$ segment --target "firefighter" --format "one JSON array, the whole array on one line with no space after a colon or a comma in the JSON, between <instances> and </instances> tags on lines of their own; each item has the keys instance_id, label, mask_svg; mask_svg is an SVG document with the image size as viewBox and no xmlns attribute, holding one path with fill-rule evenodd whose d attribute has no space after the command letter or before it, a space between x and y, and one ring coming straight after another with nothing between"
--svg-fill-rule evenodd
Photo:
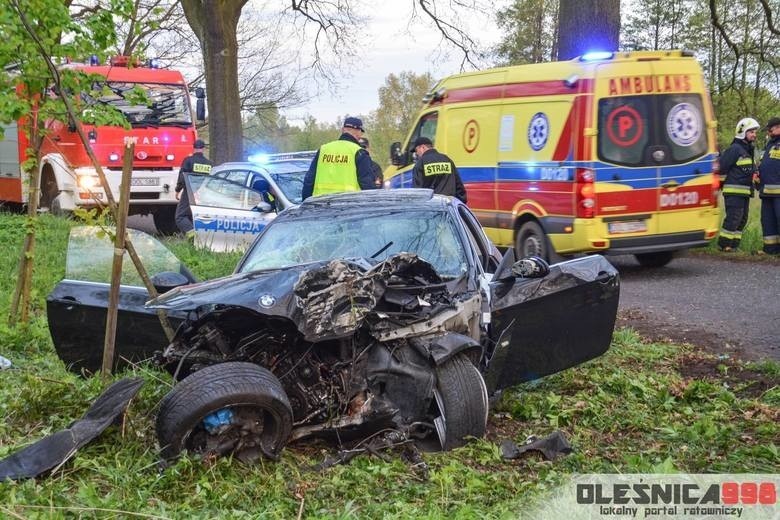
<instances>
[{"instance_id":1,"label":"firefighter","mask_svg":"<svg viewBox=\"0 0 780 520\"><path fill-rule=\"evenodd\" d=\"M185 158L180 167L177 184L175 188L176 198L178 202L175 215L175 222L180 231L189 237L193 235L193 219L188 196L184 179L184 175L192 173L207 174L211 172L212 164L203 154L206 145L204 141L200 139L196 139L193 146L194 149L193 154Z\"/></svg>"},{"instance_id":2,"label":"firefighter","mask_svg":"<svg viewBox=\"0 0 780 520\"><path fill-rule=\"evenodd\" d=\"M439 152L434 148L431 140L426 137L418 137L412 145L417 158L413 173L413 188L428 188L433 189L434 193L456 197L463 202L467 202L466 191L454 162L447 156Z\"/></svg>"},{"instance_id":3,"label":"firefighter","mask_svg":"<svg viewBox=\"0 0 780 520\"><path fill-rule=\"evenodd\" d=\"M755 138L760 125L754 118L743 118L736 124L735 137L730 146L721 154L719 159L720 173L723 179L722 190L726 215L724 219L718 242L719 248L725 252L736 251L739 246L743 230L748 220L749 203L754 191L753 183L756 170L754 155Z\"/></svg>"},{"instance_id":4,"label":"firefighter","mask_svg":"<svg viewBox=\"0 0 780 520\"><path fill-rule=\"evenodd\" d=\"M759 166L759 195L761 199L761 222L763 234L763 252L767 254L780 255L780 117L771 117L767 123L768 141Z\"/></svg>"},{"instance_id":5,"label":"firefighter","mask_svg":"<svg viewBox=\"0 0 780 520\"><path fill-rule=\"evenodd\" d=\"M375 161L371 157L372 168L375 178L375 188L382 188L384 183L383 174L381 166ZM360 137L358 140L358 144L370 155L371 154L370 147L370 143L368 139L364 137Z\"/></svg>"},{"instance_id":6,"label":"firefighter","mask_svg":"<svg viewBox=\"0 0 780 520\"><path fill-rule=\"evenodd\" d=\"M330 193L375 189L375 178L369 154L357 142L364 132L362 120L355 117L348 117L344 120L341 136L337 140L327 143L321 147L315 155L303 182L302 196L304 200L309 197Z\"/></svg>"}]
</instances>

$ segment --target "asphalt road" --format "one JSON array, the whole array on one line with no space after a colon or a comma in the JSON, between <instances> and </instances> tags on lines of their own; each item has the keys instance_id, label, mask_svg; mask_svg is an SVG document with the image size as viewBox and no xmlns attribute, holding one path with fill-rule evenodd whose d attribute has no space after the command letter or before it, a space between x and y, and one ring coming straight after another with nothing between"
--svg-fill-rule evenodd
<instances>
[{"instance_id":1,"label":"asphalt road","mask_svg":"<svg viewBox=\"0 0 780 520\"><path fill-rule=\"evenodd\" d=\"M658 269L646 269L639 266L631 256L608 257L621 273L621 287L619 323L633 327L644 336L654 339L670 339L700 346L720 355L728 355L752 360L771 359L780 362L780 260L770 259L755 261L692 254L673 260L668 266Z\"/></svg>"}]
</instances>

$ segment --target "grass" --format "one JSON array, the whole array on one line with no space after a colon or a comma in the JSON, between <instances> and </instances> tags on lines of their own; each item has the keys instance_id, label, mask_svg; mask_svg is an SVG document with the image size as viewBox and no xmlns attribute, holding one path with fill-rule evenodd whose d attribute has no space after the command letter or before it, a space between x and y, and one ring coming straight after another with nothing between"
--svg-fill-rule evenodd
<instances>
[{"instance_id":1,"label":"grass","mask_svg":"<svg viewBox=\"0 0 780 520\"><path fill-rule=\"evenodd\" d=\"M736 252L728 253L724 253L720 251L717 245L717 237L711 241L706 248L698 249L693 251L702 252L708 254L722 255L732 257L742 258L760 254L763 248L763 237L761 225L761 202L757 195L750 200L748 220L741 239L739 248ZM723 195L719 195L718 205L721 211L720 224L721 226L726 212L724 210ZM774 258L770 255L767 259L771 260Z\"/></svg>"},{"instance_id":2,"label":"grass","mask_svg":"<svg viewBox=\"0 0 780 520\"><path fill-rule=\"evenodd\" d=\"M516 518L530 503L576 472L779 472L780 405L779 366L770 362L720 367L720 361L688 346L644 342L632 329L616 330L610 352L593 362L505 392L491 412L489 437L452 452L423 454L429 469L427 480L399 457L359 456L348 465L317 472L310 469L336 448L326 443L299 444L285 448L280 461L248 466L225 459L209 465L188 457L163 471L158 469L153 419L156 405L168 389L171 379L151 368L141 367L132 372L147 382L130 407L123 428L112 427L52 475L45 478L0 484L0 517L29 518L184 518L293 518L297 516L336 518ZM44 314L45 296L63 274L65 244L70 222L50 217L42 217L36 265L34 317L28 326L10 329L6 321L25 218L0 213L0 238L7 253L0 258L0 354L12 360L15 368L0 373L0 458L78 419L103 388L100 378L84 379L66 371L53 352ZM545 436L557 429L564 430L576 452L553 463L533 458L502 460L497 443L506 438L521 442L529 435ZM178 240L169 243L201 279L229 273L236 260L235 256L205 254ZM692 368L714 367L692 378ZM757 386L752 377L773 383Z\"/></svg>"}]
</instances>

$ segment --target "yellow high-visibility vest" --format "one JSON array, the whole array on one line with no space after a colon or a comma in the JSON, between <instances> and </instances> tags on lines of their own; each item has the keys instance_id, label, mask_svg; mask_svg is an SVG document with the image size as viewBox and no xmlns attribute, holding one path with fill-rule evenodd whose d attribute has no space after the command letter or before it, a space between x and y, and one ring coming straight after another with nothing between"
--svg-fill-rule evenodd
<instances>
[{"instance_id":1,"label":"yellow high-visibility vest","mask_svg":"<svg viewBox=\"0 0 780 520\"><path fill-rule=\"evenodd\" d=\"M358 144L344 140L335 140L320 147L312 196L332 193L354 191L361 191L357 176L356 154L360 148Z\"/></svg>"}]
</instances>

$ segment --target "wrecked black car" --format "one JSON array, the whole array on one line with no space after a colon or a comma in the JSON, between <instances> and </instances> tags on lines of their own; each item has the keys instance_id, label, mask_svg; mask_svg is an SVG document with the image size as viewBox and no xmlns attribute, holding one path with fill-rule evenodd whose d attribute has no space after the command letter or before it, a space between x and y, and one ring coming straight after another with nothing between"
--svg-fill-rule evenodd
<instances>
[{"instance_id":1,"label":"wrecked black car","mask_svg":"<svg viewBox=\"0 0 780 520\"><path fill-rule=\"evenodd\" d=\"M163 455L170 458L185 450L212 456L232 453L241 459L276 458L287 442L312 435L341 439L362 438L388 428L443 449L458 447L468 437L485 435L489 395L503 388L551 374L599 356L608 349L615 322L619 293L618 271L601 256L589 256L549 266L539 258L516 259L511 249L501 256L468 208L457 200L434 195L428 190L378 190L316 197L283 212L258 236L231 276L196 284L187 270L170 258L162 276L168 292L142 306L143 288L123 286L116 346L119 359L144 359L157 350L157 360L179 381L162 402L157 417L157 432ZM60 358L75 369L97 370L100 362L107 284L65 279L48 298L50 330ZM179 327L173 340L168 344L154 313L162 308Z\"/></svg>"}]
</instances>

